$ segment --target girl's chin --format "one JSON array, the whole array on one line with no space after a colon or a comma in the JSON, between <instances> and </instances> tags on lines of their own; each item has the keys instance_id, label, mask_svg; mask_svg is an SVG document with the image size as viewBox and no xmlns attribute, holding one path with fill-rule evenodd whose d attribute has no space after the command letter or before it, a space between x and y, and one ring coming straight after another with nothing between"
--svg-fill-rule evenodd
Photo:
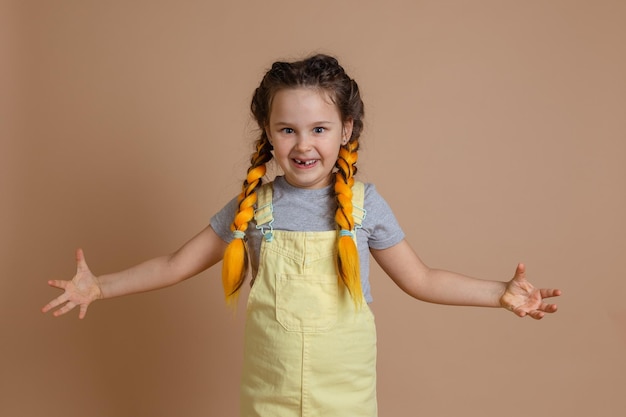
<instances>
[{"instance_id":1,"label":"girl's chin","mask_svg":"<svg viewBox=\"0 0 626 417\"><path fill-rule=\"evenodd\" d=\"M319 189L324 188L330 185L332 177L330 173L327 176L314 178L310 177L309 178L298 175L293 175L285 174L285 180L292 186L297 188L308 189Z\"/></svg>"}]
</instances>

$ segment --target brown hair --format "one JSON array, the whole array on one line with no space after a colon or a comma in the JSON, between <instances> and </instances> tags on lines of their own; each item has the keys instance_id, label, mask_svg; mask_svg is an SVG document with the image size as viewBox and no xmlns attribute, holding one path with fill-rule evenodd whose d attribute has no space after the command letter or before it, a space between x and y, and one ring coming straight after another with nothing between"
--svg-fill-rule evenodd
<instances>
[{"instance_id":1,"label":"brown hair","mask_svg":"<svg viewBox=\"0 0 626 417\"><path fill-rule=\"evenodd\" d=\"M272 147L266 134L273 98L278 90L303 87L320 89L326 92L338 109L344 123L351 121L353 125L351 136L346 144L341 146L335 168L335 191L337 206L335 217L339 232L338 238L337 265L338 275L349 291L356 304L360 305L363 299L360 280L358 252L352 234L355 227L352 211L352 187L357 170L356 163L358 158L359 140L363 127L364 106L361 99L357 83L349 77L335 58L325 55L315 55L303 60L294 62L275 62L263 78L259 86L254 93L251 104L251 111L258 125L260 132L242 190L238 198L238 208L231 226L234 238L228 246L224 256L222 275L225 294L228 302L235 299L247 273L248 261L248 252L244 233L254 216L254 205L256 201L256 191L262 184L262 179L266 171L265 164L272 159Z\"/></svg>"}]
</instances>

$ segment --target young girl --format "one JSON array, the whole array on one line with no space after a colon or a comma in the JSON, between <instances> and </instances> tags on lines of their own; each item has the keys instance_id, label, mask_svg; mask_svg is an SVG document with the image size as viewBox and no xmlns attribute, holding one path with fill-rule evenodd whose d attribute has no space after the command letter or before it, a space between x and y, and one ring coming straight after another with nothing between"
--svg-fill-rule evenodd
<instances>
[{"instance_id":1,"label":"young girl","mask_svg":"<svg viewBox=\"0 0 626 417\"><path fill-rule=\"evenodd\" d=\"M558 308L543 299L560 295L557 289L536 289L526 280L524 266L520 264L509 282L486 281L427 267L409 246L391 210L372 185L354 181L364 110L357 85L332 56L316 55L300 62L275 62L255 91L250 108L261 130L241 193L211 219L210 225L174 253L158 257L120 272L95 277L90 271L80 248L76 253L77 272L71 281L49 281L50 285L65 291L43 308L44 312L60 307L53 314L58 317L78 306L83 319L92 301L166 287L191 277L223 260L222 277L227 302L234 302L246 276L249 263L252 268L252 287L247 304L243 376L241 386L241 415L246 416L376 416L376 336L373 316L367 304L372 301L369 283L369 253L402 290L417 299L440 304L504 307L519 316L539 319ZM284 174L263 185L267 163L274 158Z\"/></svg>"}]
</instances>

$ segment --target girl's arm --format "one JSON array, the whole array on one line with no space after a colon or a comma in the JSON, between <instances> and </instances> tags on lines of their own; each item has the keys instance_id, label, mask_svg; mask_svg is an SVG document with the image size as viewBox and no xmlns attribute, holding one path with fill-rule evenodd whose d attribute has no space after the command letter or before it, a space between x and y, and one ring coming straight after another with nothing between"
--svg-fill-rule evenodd
<instances>
[{"instance_id":1,"label":"girl's arm","mask_svg":"<svg viewBox=\"0 0 626 417\"><path fill-rule=\"evenodd\" d=\"M77 272L71 281L53 280L48 282L51 286L63 289L64 293L53 300L41 309L44 313L60 306L54 313L54 317L67 313L75 307L80 306L79 318L84 318L89 304L95 300L120 296L153 290L173 285L195 275L217 263L222 259L227 244L208 226L174 253L149 260L122 271L97 277L90 272L81 249L76 250Z\"/></svg>"},{"instance_id":2,"label":"girl's arm","mask_svg":"<svg viewBox=\"0 0 626 417\"><path fill-rule=\"evenodd\" d=\"M528 315L536 319L540 319L547 313L555 312L558 307L554 304L548 304L542 299L562 294L558 289L537 289L526 280L524 264L518 265L515 275L509 282L490 281L477 279L452 272L430 268L424 264L405 239L396 245L384 250L371 250L372 255L381 267L402 290L413 297L424 301L441 304L467 306L504 307L521 317Z\"/></svg>"}]
</instances>

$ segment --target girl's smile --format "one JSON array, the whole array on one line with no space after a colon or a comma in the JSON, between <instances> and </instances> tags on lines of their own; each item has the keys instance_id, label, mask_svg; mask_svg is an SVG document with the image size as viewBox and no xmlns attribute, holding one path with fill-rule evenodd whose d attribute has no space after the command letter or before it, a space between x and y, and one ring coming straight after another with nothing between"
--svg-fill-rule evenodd
<instances>
[{"instance_id":1,"label":"girl's smile","mask_svg":"<svg viewBox=\"0 0 626 417\"><path fill-rule=\"evenodd\" d=\"M266 131L274 150L274 157L284 173L286 181L296 187L312 189L325 187L330 184L332 171L335 165L340 147L346 143L351 134L352 122L342 122L339 111L327 93L321 89L304 88L285 89L278 91L274 96L268 125Z\"/></svg>"}]
</instances>

